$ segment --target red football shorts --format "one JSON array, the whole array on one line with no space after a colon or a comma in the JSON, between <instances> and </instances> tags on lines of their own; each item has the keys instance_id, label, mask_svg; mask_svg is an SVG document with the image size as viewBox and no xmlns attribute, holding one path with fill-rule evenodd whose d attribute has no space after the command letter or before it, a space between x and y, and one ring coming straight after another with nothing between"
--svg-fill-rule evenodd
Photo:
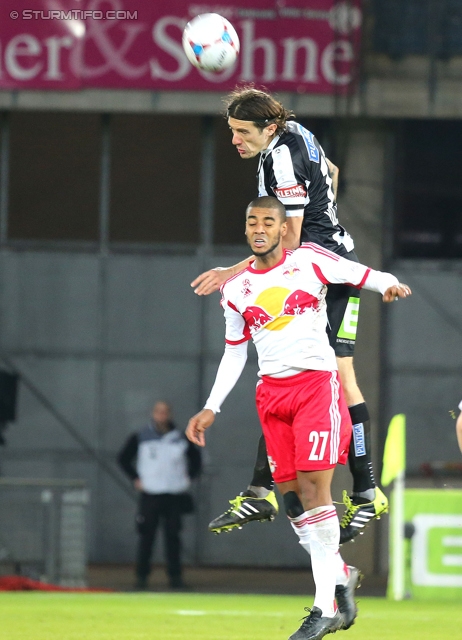
<instances>
[{"instance_id":1,"label":"red football shorts","mask_svg":"<svg viewBox=\"0 0 462 640\"><path fill-rule=\"evenodd\" d=\"M280 483L296 479L298 471L313 471L331 469L338 463L346 464L352 428L350 417L337 371L325 371L310 370L287 378L274 378L264 375L257 385L256 396L257 409L265 438L270 466L275 482Z\"/></svg>"}]
</instances>

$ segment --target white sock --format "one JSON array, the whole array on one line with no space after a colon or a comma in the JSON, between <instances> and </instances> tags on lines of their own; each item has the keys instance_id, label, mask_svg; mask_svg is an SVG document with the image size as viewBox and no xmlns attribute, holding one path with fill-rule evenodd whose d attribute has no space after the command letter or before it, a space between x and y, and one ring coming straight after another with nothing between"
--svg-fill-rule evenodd
<instances>
[{"instance_id":1,"label":"white sock","mask_svg":"<svg viewBox=\"0 0 462 640\"><path fill-rule=\"evenodd\" d=\"M309 531L307 523L307 511L301 515L295 518L289 518L292 527L299 538L299 542L309 555L311 555L309 537ZM335 555L336 576L336 580L335 584L344 586L347 584L350 573L347 565L343 559L339 551Z\"/></svg>"},{"instance_id":2,"label":"white sock","mask_svg":"<svg viewBox=\"0 0 462 640\"><path fill-rule=\"evenodd\" d=\"M346 586L350 573L347 565L341 556L339 550L336 555L335 561L336 565L336 585Z\"/></svg>"},{"instance_id":3,"label":"white sock","mask_svg":"<svg viewBox=\"0 0 462 640\"><path fill-rule=\"evenodd\" d=\"M365 491L357 492L353 492L353 496L363 498L372 502L375 500L376 494L375 488L373 488Z\"/></svg>"},{"instance_id":4,"label":"white sock","mask_svg":"<svg viewBox=\"0 0 462 640\"><path fill-rule=\"evenodd\" d=\"M249 485L246 489L250 490L255 493L256 497L259 498L266 498L269 494L271 491L263 487L259 487L251 485Z\"/></svg>"},{"instance_id":5,"label":"white sock","mask_svg":"<svg viewBox=\"0 0 462 640\"><path fill-rule=\"evenodd\" d=\"M299 516L295 518L289 518L292 527L299 538L299 542L309 555L311 555L310 548L309 534L309 530L307 524L307 512L305 512Z\"/></svg>"},{"instance_id":6,"label":"white sock","mask_svg":"<svg viewBox=\"0 0 462 640\"><path fill-rule=\"evenodd\" d=\"M339 564L341 557L338 551L339 547L339 522L334 505L326 505L305 512L306 524L309 534L312 568L316 589L314 605L320 609L324 617L332 617L336 614L335 593L336 580L339 574Z\"/></svg>"}]
</instances>

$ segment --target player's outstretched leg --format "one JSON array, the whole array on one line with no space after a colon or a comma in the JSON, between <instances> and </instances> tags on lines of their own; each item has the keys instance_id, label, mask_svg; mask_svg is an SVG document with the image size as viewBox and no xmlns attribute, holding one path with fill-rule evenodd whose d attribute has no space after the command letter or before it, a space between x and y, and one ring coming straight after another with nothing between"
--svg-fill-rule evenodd
<instances>
[{"instance_id":1,"label":"player's outstretched leg","mask_svg":"<svg viewBox=\"0 0 462 640\"><path fill-rule=\"evenodd\" d=\"M342 599L345 594L346 586L351 579L351 572L342 559L338 550L339 530L339 523L333 505L328 505L305 511L295 492L291 491L284 494L284 506L292 526L298 537L302 547L310 554L314 581L316 586L315 602L313 607L304 609L310 613L304 619L299 629L290 636L289 640L318 640L329 634L346 627L346 620L350 627L356 616L356 609L353 601L354 611L351 611L351 599L348 600L348 615L345 619L337 600L336 608L334 601L334 590L337 599L337 589L341 587L340 598L344 611L347 611L346 598Z\"/></svg>"},{"instance_id":2,"label":"player's outstretched leg","mask_svg":"<svg viewBox=\"0 0 462 640\"><path fill-rule=\"evenodd\" d=\"M341 520L340 529L340 544L343 544L354 539L359 534L363 533L364 529L368 523L375 519L380 519L381 515L388 512L388 499L378 486L375 486L375 498L371 501L367 499L354 496L349 497L347 491L343 491L343 500L346 510Z\"/></svg>"},{"instance_id":3,"label":"player's outstretched leg","mask_svg":"<svg viewBox=\"0 0 462 640\"><path fill-rule=\"evenodd\" d=\"M278 512L278 503L274 491L268 492L267 498L258 498L253 491L248 490L229 501L232 507L226 511L211 522L208 527L210 531L218 534L226 531L228 532L235 528L239 528L251 521L272 521Z\"/></svg>"},{"instance_id":4,"label":"player's outstretched leg","mask_svg":"<svg viewBox=\"0 0 462 640\"><path fill-rule=\"evenodd\" d=\"M371 432L369 415L366 404L363 402L349 407L353 428L352 439L350 444L349 459L349 464L353 479L353 494L349 497L345 491L343 495L346 510L341 520L340 531L340 544L350 541L359 534L363 532L365 526L375 518L379 519L381 515L388 511L388 500L380 488L376 485L373 470L371 456Z\"/></svg>"},{"instance_id":5,"label":"player's outstretched leg","mask_svg":"<svg viewBox=\"0 0 462 640\"><path fill-rule=\"evenodd\" d=\"M252 480L246 491L242 492L232 500L230 500L231 508L226 511L209 523L209 530L215 533L228 532L235 528L239 528L251 521L269 521L274 519L278 512L278 503L273 489L274 483L268 461L265 441L262 434L259 441L256 461Z\"/></svg>"}]
</instances>

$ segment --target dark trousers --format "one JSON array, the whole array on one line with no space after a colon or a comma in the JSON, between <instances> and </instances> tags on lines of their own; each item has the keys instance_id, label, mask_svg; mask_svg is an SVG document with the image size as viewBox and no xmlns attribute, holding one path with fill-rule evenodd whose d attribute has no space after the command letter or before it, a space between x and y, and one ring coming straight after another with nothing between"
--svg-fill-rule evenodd
<instances>
[{"instance_id":1,"label":"dark trousers","mask_svg":"<svg viewBox=\"0 0 462 640\"><path fill-rule=\"evenodd\" d=\"M182 526L181 506L179 496L170 494L150 495L152 494L141 493L137 518L137 527L139 535L136 566L136 574L139 579L146 579L151 569L151 560L156 533L161 524L163 529L167 566L167 573L171 582L180 581L182 572L181 559L181 545L180 534Z\"/></svg>"}]
</instances>

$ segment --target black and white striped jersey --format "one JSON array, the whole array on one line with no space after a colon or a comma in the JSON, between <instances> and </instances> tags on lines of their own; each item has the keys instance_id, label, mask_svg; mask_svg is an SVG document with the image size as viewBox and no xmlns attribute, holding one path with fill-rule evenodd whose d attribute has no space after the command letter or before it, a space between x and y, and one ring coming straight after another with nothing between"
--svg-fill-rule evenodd
<instances>
[{"instance_id":1,"label":"black and white striped jersey","mask_svg":"<svg viewBox=\"0 0 462 640\"><path fill-rule=\"evenodd\" d=\"M313 134L297 122L288 121L286 131L272 140L271 144L261 154L258 172L259 196L269 195L277 197L285 207L287 216L303 216L301 242L313 242L323 246L337 254L344 255L354 248L353 240L343 227L339 225L337 217L337 207L332 187L332 183L323 149Z\"/></svg>"}]
</instances>

